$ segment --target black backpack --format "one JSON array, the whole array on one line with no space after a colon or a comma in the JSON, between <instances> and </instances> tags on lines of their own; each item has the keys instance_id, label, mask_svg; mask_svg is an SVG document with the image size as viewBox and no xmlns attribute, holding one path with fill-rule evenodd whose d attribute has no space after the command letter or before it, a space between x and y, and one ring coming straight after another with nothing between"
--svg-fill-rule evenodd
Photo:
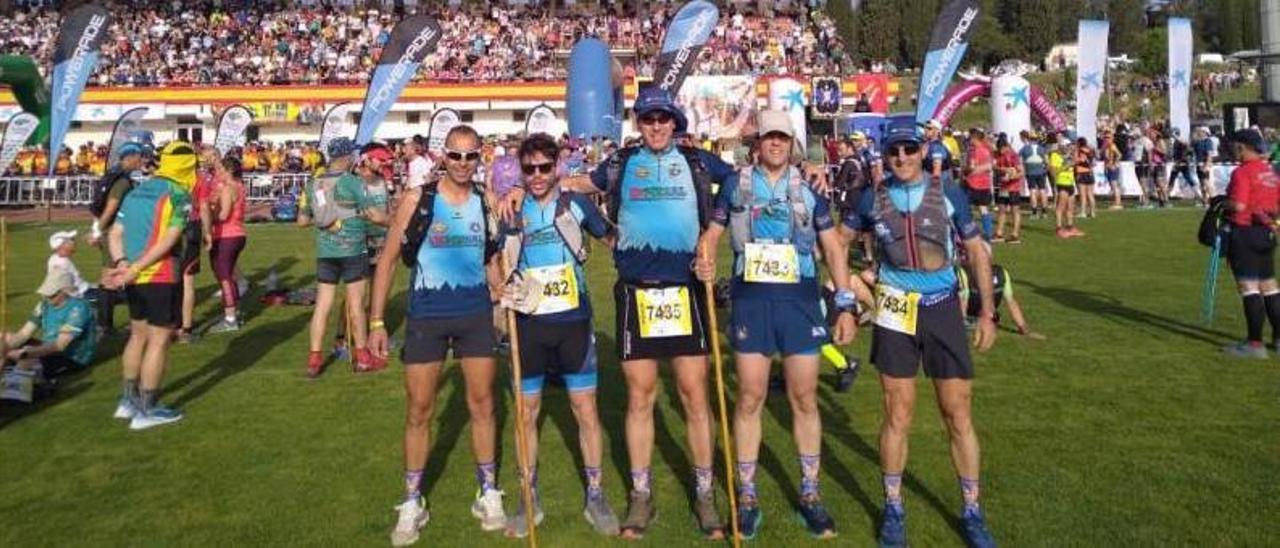
<instances>
[{"instance_id":1,"label":"black backpack","mask_svg":"<svg viewBox=\"0 0 1280 548\"><path fill-rule=\"evenodd\" d=\"M107 200L112 187L121 179L125 180L129 185L129 191L136 185L130 173L117 167L110 170L94 184L92 192L92 198L89 207L89 211L95 218L100 217L105 210Z\"/></svg>"},{"instance_id":2,"label":"black backpack","mask_svg":"<svg viewBox=\"0 0 1280 548\"><path fill-rule=\"evenodd\" d=\"M1210 247L1214 245L1216 239L1221 236L1225 244L1225 236L1230 230L1230 225L1227 220L1227 197L1223 195L1212 197L1199 226L1198 239L1201 244Z\"/></svg>"},{"instance_id":3,"label":"black backpack","mask_svg":"<svg viewBox=\"0 0 1280 548\"><path fill-rule=\"evenodd\" d=\"M401 260L409 268L417 267L417 257L421 247L432 224L434 215L434 204L438 188L438 182L430 182L423 186L414 214L406 227L402 237ZM485 248L484 255L486 264L498 252L498 246L495 237L496 227L491 226L493 222L483 192L479 186L473 184L473 192L480 197L482 214L485 218L484 228Z\"/></svg>"},{"instance_id":4,"label":"black backpack","mask_svg":"<svg viewBox=\"0 0 1280 548\"><path fill-rule=\"evenodd\" d=\"M699 224L702 229L706 229L710 222L712 206L711 176L699 153L693 148L678 145L677 149L685 159L691 170L691 176L696 193ZM621 182L628 161L641 148L633 146L621 149L608 158L602 166L606 171L609 187L607 191L607 213L611 232L616 232L621 201Z\"/></svg>"}]
</instances>

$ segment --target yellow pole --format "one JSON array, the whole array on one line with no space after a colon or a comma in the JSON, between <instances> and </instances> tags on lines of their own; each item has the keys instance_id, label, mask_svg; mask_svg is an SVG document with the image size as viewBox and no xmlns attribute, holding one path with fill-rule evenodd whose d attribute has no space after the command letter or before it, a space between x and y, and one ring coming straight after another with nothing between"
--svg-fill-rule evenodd
<instances>
[{"instance_id":1,"label":"yellow pole","mask_svg":"<svg viewBox=\"0 0 1280 548\"><path fill-rule=\"evenodd\" d=\"M706 305L709 317L708 332L712 351L719 407L721 433L726 474L727 489L730 506L732 544L736 548L741 546L736 500L733 455L734 448L728 425L729 423L722 363L722 357L719 341L718 322L715 304L715 295L713 281L704 281ZM703 253L715 252L708 250Z\"/></svg>"},{"instance_id":2,"label":"yellow pole","mask_svg":"<svg viewBox=\"0 0 1280 548\"><path fill-rule=\"evenodd\" d=\"M521 371L519 341L515 312L508 308L505 312L510 344L510 362L512 366L512 382L516 411L516 449L518 465L520 470L522 496L524 501L525 515L528 533L528 543L531 548L537 547L535 510L531 482L531 468L528 462L527 441L525 436L524 401L521 385ZM501 269L505 277L510 271L507 259L504 255L501 259Z\"/></svg>"}]
</instances>

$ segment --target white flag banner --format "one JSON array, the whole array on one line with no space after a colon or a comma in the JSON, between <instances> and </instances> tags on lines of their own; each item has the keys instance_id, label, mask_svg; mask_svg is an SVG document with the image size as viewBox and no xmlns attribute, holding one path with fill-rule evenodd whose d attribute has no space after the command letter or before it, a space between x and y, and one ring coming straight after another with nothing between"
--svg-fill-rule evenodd
<instances>
[{"instance_id":1,"label":"white flag banner","mask_svg":"<svg viewBox=\"0 0 1280 548\"><path fill-rule=\"evenodd\" d=\"M253 115L245 106L236 105L226 109L220 118L218 126L214 145L220 154L225 156L236 147L243 147L246 142L248 128L253 120Z\"/></svg>"},{"instance_id":2,"label":"white flag banner","mask_svg":"<svg viewBox=\"0 0 1280 548\"><path fill-rule=\"evenodd\" d=\"M536 106L528 112L526 122L526 135L532 135L538 133L544 133L550 135L556 135L554 128L557 122L557 118L553 110L546 104Z\"/></svg>"},{"instance_id":3,"label":"white flag banner","mask_svg":"<svg viewBox=\"0 0 1280 548\"><path fill-rule=\"evenodd\" d=\"M1182 138L1190 138L1190 86L1192 74L1192 64L1193 44L1191 20L1183 18L1168 18L1168 68L1170 108L1170 127L1178 131Z\"/></svg>"},{"instance_id":4,"label":"white flag banner","mask_svg":"<svg viewBox=\"0 0 1280 548\"><path fill-rule=\"evenodd\" d=\"M39 124L39 118L33 114L26 112L22 112L9 119L3 135L3 139L0 143L0 174L6 171L16 158L19 151L35 131Z\"/></svg>"},{"instance_id":5,"label":"white flag banner","mask_svg":"<svg viewBox=\"0 0 1280 548\"><path fill-rule=\"evenodd\" d=\"M1077 74L1076 99L1077 103L1076 126L1076 136L1085 138L1091 143L1096 141L1097 131L1096 125L1098 104L1105 88L1105 75L1108 52L1109 21L1081 20L1078 27L1079 63Z\"/></svg>"},{"instance_id":6,"label":"white flag banner","mask_svg":"<svg viewBox=\"0 0 1280 548\"><path fill-rule=\"evenodd\" d=\"M781 78L770 81L768 107L772 110L780 110L786 112L791 120L791 124L797 141L803 152L807 147L806 103L803 84L795 79L787 78Z\"/></svg>"},{"instance_id":7,"label":"white flag banner","mask_svg":"<svg viewBox=\"0 0 1280 548\"><path fill-rule=\"evenodd\" d=\"M441 108L434 113L430 122L428 145L428 150L437 157L443 153L446 138L449 132L455 127L461 123L461 119L457 111L449 108Z\"/></svg>"},{"instance_id":8,"label":"white flag banner","mask_svg":"<svg viewBox=\"0 0 1280 548\"><path fill-rule=\"evenodd\" d=\"M347 116L353 103L345 102L332 106L324 116L319 143L319 150L328 157L328 146L331 141L337 137L348 136L352 133L350 126L347 122Z\"/></svg>"}]
</instances>

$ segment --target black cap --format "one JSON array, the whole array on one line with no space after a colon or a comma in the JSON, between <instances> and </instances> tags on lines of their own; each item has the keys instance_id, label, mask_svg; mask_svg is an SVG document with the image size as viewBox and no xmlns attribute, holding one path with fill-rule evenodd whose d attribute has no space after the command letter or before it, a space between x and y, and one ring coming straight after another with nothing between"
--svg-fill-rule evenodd
<instances>
[{"instance_id":1,"label":"black cap","mask_svg":"<svg viewBox=\"0 0 1280 548\"><path fill-rule=\"evenodd\" d=\"M1254 129L1250 128L1236 131L1233 135L1231 140L1249 147L1259 153L1263 153L1268 149L1267 144L1261 133Z\"/></svg>"}]
</instances>

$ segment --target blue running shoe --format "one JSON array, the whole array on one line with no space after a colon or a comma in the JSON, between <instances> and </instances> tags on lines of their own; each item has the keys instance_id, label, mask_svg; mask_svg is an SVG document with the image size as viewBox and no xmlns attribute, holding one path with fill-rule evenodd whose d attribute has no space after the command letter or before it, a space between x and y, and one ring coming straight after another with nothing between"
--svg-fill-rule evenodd
<instances>
[{"instance_id":1,"label":"blue running shoe","mask_svg":"<svg viewBox=\"0 0 1280 548\"><path fill-rule=\"evenodd\" d=\"M809 534L816 539L827 539L835 537L836 533L834 521L826 510L820 499L816 495L801 500L798 512L804 523Z\"/></svg>"},{"instance_id":2,"label":"blue running shoe","mask_svg":"<svg viewBox=\"0 0 1280 548\"><path fill-rule=\"evenodd\" d=\"M907 541L905 527L905 511L903 507L896 505L886 505L879 533L878 543L881 548L898 548L907 546Z\"/></svg>"},{"instance_id":3,"label":"blue running shoe","mask_svg":"<svg viewBox=\"0 0 1280 548\"><path fill-rule=\"evenodd\" d=\"M133 417L130 423L130 429L136 431L143 430L180 421L183 417L182 413L176 410L164 407L156 406L144 413L140 411Z\"/></svg>"},{"instance_id":4,"label":"blue running shoe","mask_svg":"<svg viewBox=\"0 0 1280 548\"><path fill-rule=\"evenodd\" d=\"M738 518L739 534L742 539L746 540L750 540L754 539L758 532L762 522L762 512L756 500L752 499L742 499L738 505Z\"/></svg>"},{"instance_id":5,"label":"blue running shoe","mask_svg":"<svg viewBox=\"0 0 1280 548\"><path fill-rule=\"evenodd\" d=\"M996 544L993 537L987 529L983 515L980 509L976 509L970 510L966 509L962 517L962 523L968 545L974 548L995 548Z\"/></svg>"}]
</instances>

